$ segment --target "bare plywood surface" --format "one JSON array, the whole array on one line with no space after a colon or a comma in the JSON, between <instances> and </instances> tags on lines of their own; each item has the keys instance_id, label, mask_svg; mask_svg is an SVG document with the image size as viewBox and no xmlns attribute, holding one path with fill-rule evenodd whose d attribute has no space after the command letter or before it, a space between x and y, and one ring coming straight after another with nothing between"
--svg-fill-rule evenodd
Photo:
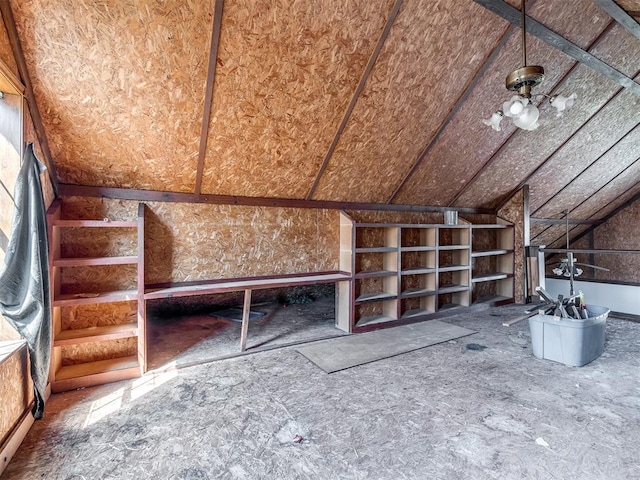
<instances>
[{"instance_id":1,"label":"bare plywood surface","mask_svg":"<svg viewBox=\"0 0 640 480\"><path fill-rule=\"evenodd\" d=\"M104 303L65 307L61 308L61 324L62 330L71 330L120 324L133 323L137 321L136 302L116 302L114 303Z\"/></svg>"},{"instance_id":2,"label":"bare plywood surface","mask_svg":"<svg viewBox=\"0 0 640 480\"><path fill-rule=\"evenodd\" d=\"M84 343L61 347L62 355L62 367L83 364L91 362L136 355L137 351L137 337L89 343Z\"/></svg>"},{"instance_id":3,"label":"bare plywood surface","mask_svg":"<svg viewBox=\"0 0 640 480\"><path fill-rule=\"evenodd\" d=\"M147 246L145 263L147 283L154 283L240 277L337 270L339 254L338 211L326 212L320 210L208 205L149 203L146 224L145 242Z\"/></svg>"},{"instance_id":4,"label":"bare plywood surface","mask_svg":"<svg viewBox=\"0 0 640 480\"><path fill-rule=\"evenodd\" d=\"M578 173L588 167L613 146L640 122L640 98L623 90L591 121L583 128L566 144L549 159L530 179L530 208L533 213L543 204L545 200L556 193ZM603 131L603 125L610 122L616 123L616 128L609 128Z\"/></svg>"},{"instance_id":5,"label":"bare plywood surface","mask_svg":"<svg viewBox=\"0 0 640 480\"><path fill-rule=\"evenodd\" d=\"M521 65L520 30L514 29L510 38L498 54L469 96L411 178L395 198L394 203L420 203L440 205L448 205L484 165L498 150L503 142L509 138L516 128L503 120L503 131L495 132L482 124L481 119L490 117L509 97L509 93L504 87L505 76L511 71ZM547 2L546 10L551 8L559 18L573 17L575 21L568 25L557 25L557 30L570 36L581 45L589 44L606 24L605 19L594 19L593 7L586 7L585 11L575 14L576 5L572 2ZM560 80L573 63L572 59L534 37L527 36L528 64L553 65L553 68L546 67L547 78L540 88L542 92L548 91ZM490 175L489 189L480 188L458 200L455 205L476 205L485 203L494 198L495 176ZM512 161L509 165L502 167L500 177L515 175L521 178L530 162L523 165L517 161ZM528 13L534 17L541 15L537 8L543 6L538 2ZM523 141L519 132L513 141ZM517 184L507 191L513 191Z\"/></svg>"},{"instance_id":6,"label":"bare plywood surface","mask_svg":"<svg viewBox=\"0 0 640 480\"><path fill-rule=\"evenodd\" d=\"M21 347L16 348L14 352L0 358L0 384L2 387L0 390L0 443L6 438L5 436L10 433L15 424L26 410L33 398L29 372L26 343L23 343Z\"/></svg>"},{"instance_id":7,"label":"bare plywood surface","mask_svg":"<svg viewBox=\"0 0 640 480\"><path fill-rule=\"evenodd\" d=\"M633 130L590 166L549 201L539 208L533 215L542 218L560 218L560 212L567 209L572 210L583 202L628 168L640 158L640 126L636 126Z\"/></svg>"},{"instance_id":8,"label":"bare plywood surface","mask_svg":"<svg viewBox=\"0 0 640 480\"><path fill-rule=\"evenodd\" d=\"M512 191L550 157L560 147L578 131L584 123L600 110L619 89L619 86L587 67L579 64L572 73L553 91L567 95L574 91L581 100L576 102L571 110L561 117L556 117L555 110L545 101L541 108L541 125L537 130L529 132L518 131L509 143L493 157L481 173L456 201L455 205L496 207ZM615 28L604 36L591 50L594 55L613 55L622 39L628 48L635 48L629 35L622 30ZM539 91L548 91L550 84L545 80ZM544 65L557 65L556 61L543 59ZM617 65L621 68L632 68L630 63ZM497 132L484 130L483 135L490 136ZM571 171L572 175L580 172ZM597 32L593 32L594 39ZM500 178L499 183L494 180Z\"/></svg>"},{"instance_id":9,"label":"bare plywood surface","mask_svg":"<svg viewBox=\"0 0 640 480\"><path fill-rule=\"evenodd\" d=\"M58 163L61 182L182 191L193 190L200 127L209 35L201 34L211 29L212 8L209 2L185 2L174 0L160 4L129 2L96 3L87 1L61 0L53 7L45 0L13 2L17 25L28 66L38 66L31 69L35 91L52 152Z\"/></svg>"},{"instance_id":10,"label":"bare plywood surface","mask_svg":"<svg viewBox=\"0 0 640 480\"><path fill-rule=\"evenodd\" d=\"M17 66L12 50L7 31L4 24L4 19L0 13L0 59L10 70L15 76L19 78L19 74Z\"/></svg>"},{"instance_id":11,"label":"bare plywood surface","mask_svg":"<svg viewBox=\"0 0 640 480\"><path fill-rule=\"evenodd\" d=\"M524 281L525 277L524 266L525 262L524 255L524 190L520 188L497 213L498 217L512 223L514 228L514 298L517 303L524 303Z\"/></svg>"},{"instance_id":12,"label":"bare plywood surface","mask_svg":"<svg viewBox=\"0 0 640 480\"><path fill-rule=\"evenodd\" d=\"M205 167L201 191L208 193L295 198L304 198L311 186L381 32L393 2L389 0L374 0L307 2L281 2L242 0L227 0L225 4Z\"/></svg>"},{"instance_id":13,"label":"bare plywood surface","mask_svg":"<svg viewBox=\"0 0 640 480\"><path fill-rule=\"evenodd\" d=\"M403 5L358 103L313 197L315 199L386 202L445 118L453 104L500 39L506 28L506 22L497 28L494 15L472 2L424 1L407 1ZM458 40L460 30L475 32L463 42ZM437 92L437 102L432 92Z\"/></svg>"}]
</instances>

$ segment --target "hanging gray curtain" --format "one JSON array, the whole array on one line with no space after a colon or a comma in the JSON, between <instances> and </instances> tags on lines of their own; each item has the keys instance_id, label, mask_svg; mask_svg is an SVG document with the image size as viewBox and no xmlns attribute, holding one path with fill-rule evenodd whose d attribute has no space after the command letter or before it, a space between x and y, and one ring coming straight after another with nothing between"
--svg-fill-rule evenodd
<instances>
[{"instance_id":1,"label":"hanging gray curtain","mask_svg":"<svg viewBox=\"0 0 640 480\"><path fill-rule=\"evenodd\" d=\"M47 229L46 220L46 212L39 174L46 169L36 157L33 150L33 144L28 144L16 183L14 196L15 206L10 240L6 251L4 268L0 274L0 312L21 335L27 341L30 355L31 375L34 383L35 403L32 413L36 419L41 418L44 410L44 393L47 383L49 369L51 341Z\"/></svg>"}]
</instances>

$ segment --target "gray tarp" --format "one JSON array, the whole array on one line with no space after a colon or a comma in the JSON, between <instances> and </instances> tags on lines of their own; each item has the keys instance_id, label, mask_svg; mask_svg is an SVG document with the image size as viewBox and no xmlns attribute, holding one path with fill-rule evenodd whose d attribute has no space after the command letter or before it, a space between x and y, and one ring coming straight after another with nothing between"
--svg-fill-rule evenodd
<instances>
[{"instance_id":1,"label":"gray tarp","mask_svg":"<svg viewBox=\"0 0 640 480\"><path fill-rule=\"evenodd\" d=\"M38 160L33 151L33 145L29 144L26 149L16 184L14 197L15 205L11 236L6 252L4 269L0 274L0 312L8 321L27 341L30 355L31 373L35 389L35 403L33 411L34 418L41 418L44 410L44 393L47 383L49 367L51 343L47 229L45 205L39 175L45 168Z\"/></svg>"}]
</instances>

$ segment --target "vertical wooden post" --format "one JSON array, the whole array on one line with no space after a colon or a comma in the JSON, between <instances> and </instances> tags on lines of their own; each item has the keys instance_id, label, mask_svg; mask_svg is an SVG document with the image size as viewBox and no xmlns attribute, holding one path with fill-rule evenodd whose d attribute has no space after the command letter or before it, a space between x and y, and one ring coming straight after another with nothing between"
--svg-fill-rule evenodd
<instances>
[{"instance_id":1,"label":"vertical wooden post","mask_svg":"<svg viewBox=\"0 0 640 480\"><path fill-rule=\"evenodd\" d=\"M246 345L248 333L248 328L250 311L251 299L251 293L252 293L250 289L245 289L244 301L243 310L242 324L241 337L241 352L246 351Z\"/></svg>"}]
</instances>

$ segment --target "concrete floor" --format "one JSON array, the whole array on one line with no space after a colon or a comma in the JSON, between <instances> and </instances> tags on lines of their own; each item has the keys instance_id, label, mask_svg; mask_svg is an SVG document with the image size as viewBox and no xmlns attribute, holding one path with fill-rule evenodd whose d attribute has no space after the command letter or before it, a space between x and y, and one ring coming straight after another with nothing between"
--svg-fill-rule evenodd
<instances>
[{"instance_id":1,"label":"concrete floor","mask_svg":"<svg viewBox=\"0 0 640 480\"><path fill-rule=\"evenodd\" d=\"M157 370L138 380L54 395L47 405L46 419L37 422L3 477L9 479L388 479L640 479L640 323L612 318L608 320L605 353L585 367L575 368L533 357L526 320L507 328L501 322L523 314L520 305L457 314L443 321L477 330L477 334L332 374L325 374L290 347L181 369Z\"/></svg>"}]
</instances>

